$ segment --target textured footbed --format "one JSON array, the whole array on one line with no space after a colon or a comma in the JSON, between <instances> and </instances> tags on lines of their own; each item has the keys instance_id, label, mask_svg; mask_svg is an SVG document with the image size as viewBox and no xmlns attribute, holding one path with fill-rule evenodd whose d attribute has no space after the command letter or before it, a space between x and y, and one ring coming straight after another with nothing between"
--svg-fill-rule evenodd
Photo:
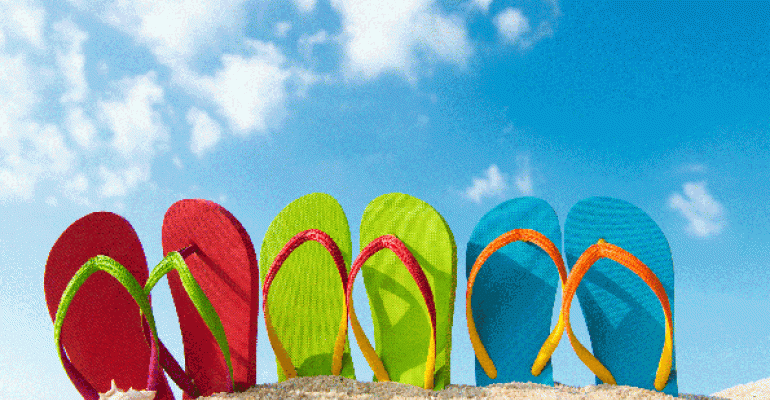
<instances>
[{"instance_id":1,"label":"textured footbed","mask_svg":"<svg viewBox=\"0 0 770 400\"><path fill-rule=\"evenodd\" d=\"M103 393L109 391L113 378L119 388L143 389L147 386L150 349L143 334L138 305L122 285L106 272L98 271L88 278L74 297L63 324L61 340L67 356L75 367L96 390ZM144 251L136 233L128 221L118 215L107 212L95 212L78 219L64 231L53 246L47 259L44 277L45 299L53 322L65 288L80 267L93 257L103 255L110 257L125 267L143 287L149 275ZM161 400L174 399L164 375L155 399Z\"/></svg>"},{"instance_id":2,"label":"textured footbed","mask_svg":"<svg viewBox=\"0 0 770 400\"><path fill-rule=\"evenodd\" d=\"M591 340L592 352L613 375L618 384L654 390L654 380L663 345L665 321L662 307L659 300L644 281L627 268L611 260L601 258L588 271L576 291ZM657 275L667 293L673 316L674 308L674 274L671 253L667 240L657 224L642 210L622 200L603 197L594 197L582 201L573 206L568 215L565 226L565 246L568 268L571 269L583 251L601 239L624 249L638 258ZM674 396L678 393L674 352L671 377L663 392Z\"/></svg>"},{"instance_id":3,"label":"textured footbed","mask_svg":"<svg viewBox=\"0 0 770 400\"><path fill-rule=\"evenodd\" d=\"M234 216L221 206L211 201L196 199L186 199L174 203L165 214L162 229L163 254L193 245L199 250L185 259L190 271L212 304L222 323L230 350L235 390L241 391L256 384L256 348L259 305L259 288L257 259L253 245L246 231ZM228 368L219 346L183 288L178 272L173 271L168 274L168 281L178 316L183 340L186 371L193 379L203 396L229 390Z\"/></svg>"},{"instance_id":4,"label":"textured footbed","mask_svg":"<svg viewBox=\"0 0 770 400\"><path fill-rule=\"evenodd\" d=\"M436 310L437 331L434 389L440 390L450 383L450 365L451 339L456 283L456 246L451 230L438 212L422 200L400 193L391 193L376 198L365 209L362 219L360 233L360 245L362 249L373 240L383 235L391 234L400 239L413 254L423 270L433 293ZM423 298L412 276L392 251L384 250L371 257L361 269L368 297L374 329L375 349L392 381L423 387L431 327L428 312Z\"/></svg>"},{"instance_id":5,"label":"textured footbed","mask_svg":"<svg viewBox=\"0 0 770 400\"><path fill-rule=\"evenodd\" d=\"M299 246L285 261L272 282L268 296L267 303L277 336L287 352L299 376L332 375L332 356L341 321L344 292L339 272L329 252L319 242L309 241ZM350 271L352 243L347 219L339 203L331 195L313 192L290 203L278 214L267 229L260 253L260 282L264 283L265 278L275 258L287 242L298 233L310 229L318 229L329 235L340 249L348 272ZM348 341L346 340L342 361L341 375L348 378L355 378L354 370ZM287 378L276 360L279 382Z\"/></svg>"},{"instance_id":6,"label":"textured footbed","mask_svg":"<svg viewBox=\"0 0 770 400\"><path fill-rule=\"evenodd\" d=\"M559 281L558 269L546 252L534 244L518 241L504 246L489 257L476 276L471 303L473 317L479 336L498 372L496 379L489 378L475 356L476 386L485 386L496 383L525 382L553 385L552 365L549 361L539 376L532 376L531 368L543 343L549 335L555 299ZM500 235L515 229L532 229L544 235L559 248L561 243L561 232L558 217L549 204L538 198L524 197L506 201L485 214L476 226L469 240L466 253L466 277L468 276L478 256L487 245Z\"/></svg>"}]
</instances>

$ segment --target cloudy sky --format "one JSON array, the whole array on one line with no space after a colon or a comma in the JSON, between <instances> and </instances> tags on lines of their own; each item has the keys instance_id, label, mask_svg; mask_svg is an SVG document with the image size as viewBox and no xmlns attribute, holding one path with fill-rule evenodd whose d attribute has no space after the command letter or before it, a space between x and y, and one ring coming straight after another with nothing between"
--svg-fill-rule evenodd
<instances>
[{"instance_id":1,"label":"cloudy sky","mask_svg":"<svg viewBox=\"0 0 770 400\"><path fill-rule=\"evenodd\" d=\"M181 198L206 198L224 205L243 223L258 251L269 223L286 204L307 193L326 192L337 198L345 209L356 244L358 225L367 202L384 193L405 192L428 202L444 215L457 240L459 271L452 362L452 382L474 384L473 356L464 319L465 247L474 226L485 213L506 199L527 195L543 198L553 206L563 223L572 204L596 194L620 198L642 207L659 224L671 244L676 274L675 331L680 392L706 394L770 376L770 323L768 319L770 192L770 19L764 3L579 3L495 0L442 1L298 0L291 1L157 0L70 1L0 0L0 302L0 397L76 398L76 393L57 359L41 279L49 249L68 225L91 211L108 210L127 217L139 234L151 267L161 260L160 229L165 209ZM162 338L181 361L181 338L168 288L162 281L154 300ZM555 380L572 385L593 384L593 377L564 342L554 355ZM275 364L260 320L257 382L276 381ZM369 368L353 345L358 379L370 380ZM580 314L574 313L576 334L589 344ZM367 300L360 284L357 303Z\"/></svg>"}]
</instances>

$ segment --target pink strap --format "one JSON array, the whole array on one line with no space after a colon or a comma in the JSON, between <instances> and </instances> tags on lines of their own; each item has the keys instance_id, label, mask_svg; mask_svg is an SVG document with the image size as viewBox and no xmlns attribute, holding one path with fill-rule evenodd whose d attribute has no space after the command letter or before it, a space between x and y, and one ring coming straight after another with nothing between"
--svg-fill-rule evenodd
<instances>
[{"instance_id":1,"label":"pink strap","mask_svg":"<svg viewBox=\"0 0 770 400\"><path fill-rule=\"evenodd\" d=\"M60 343L59 351L62 359L64 368L68 376L80 394L83 396L84 400L100 400L99 392L87 381L67 357L62 343ZM157 392L162 380L162 370L159 363L158 352L155 342L149 335L149 328L145 317L142 317L143 327L146 326L145 334L151 345L150 363L148 370L147 390ZM175 364L177 361L172 358ZM180 368L177 362L177 368Z\"/></svg>"}]
</instances>

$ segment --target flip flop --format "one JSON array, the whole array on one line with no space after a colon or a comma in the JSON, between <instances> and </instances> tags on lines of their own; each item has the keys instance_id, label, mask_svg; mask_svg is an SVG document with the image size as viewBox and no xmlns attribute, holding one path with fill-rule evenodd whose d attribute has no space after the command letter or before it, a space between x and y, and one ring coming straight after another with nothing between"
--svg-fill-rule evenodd
<instances>
[{"instance_id":1,"label":"flip flop","mask_svg":"<svg viewBox=\"0 0 770 400\"><path fill-rule=\"evenodd\" d=\"M277 215L268 228L263 241L260 256L260 278L263 283L263 305L268 335L276 356L277 369L279 381L299 376L338 375L354 379L355 375L346 332L347 324L345 289L352 247L347 219L339 203L328 194L315 193L304 196L290 203Z\"/></svg>"},{"instance_id":2,"label":"flip flop","mask_svg":"<svg viewBox=\"0 0 770 400\"><path fill-rule=\"evenodd\" d=\"M557 246L561 241L560 223L555 212L547 202L533 197L523 197L504 202L485 214L476 226L468 242L466 253L466 275L469 281L466 296L466 313L472 344L477 356L475 364L477 386L485 386L496 383L529 382L553 386L553 374L550 356L544 359L537 371L532 370L541 348L549 333L556 293L560 278L566 281L566 272Z\"/></svg>"},{"instance_id":3,"label":"flip flop","mask_svg":"<svg viewBox=\"0 0 770 400\"><path fill-rule=\"evenodd\" d=\"M366 357L375 374L375 380L389 380L441 391L450 381L451 336L456 282L456 248L452 232L440 214L426 202L405 194L391 193L375 198L366 208L362 218L360 236L361 253L350 273L347 290L349 299L357 269L361 268L372 314L376 354ZM369 343L357 323L353 307L349 304L351 321L359 344L365 356L371 352ZM383 248L390 248L392 252L377 252Z\"/></svg>"},{"instance_id":4,"label":"flip flop","mask_svg":"<svg viewBox=\"0 0 770 400\"><path fill-rule=\"evenodd\" d=\"M117 279L105 272L97 272L83 283L78 294L69 298L65 319L57 320L57 314L65 290L82 266L95 256L107 255L121 264L127 280L133 280L140 289L148 280L148 271L144 251L134 230L126 220L115 214L107 212L97 212L86 215L69 226L56 241L49 254L44 275L45 296L50 316L60 334L56 337L65 370L85 399L99 398L97 392L108 392L113 378L119 388L143 388L153 386L157 400L174 399L162 370L152 366L157 363L157 352L151 356L151 346L146 339L139 314L140 308L138 301L146 301L149 307L150 298L136 300Z\"/></svg>"},{"instance_id":5,"label":"flip flop","mask_svg":"<svg viewBox=\"0 0 770 400\"><path fill-rule=\"evenodd\" d=\"M186 371L200 390L200 395L207 396L220 392L243 391L256 384L256 356L257 322L259 309L258 288L258 269L255 251L249 236L238 220L222 206L210 201L198 199L185 199L174 203L165 214L162 229L163 253L181 252L190 272L210 301L223 326L232 362L232 372L227 358L220 349L220 342L209 329L186 291L178 271L170 271L168 281L179 319L183 340ZM185 392L185 398L191 397Z\"/></svg>"},{"instance_id":6,"label":"flip flop","mask_svg":"<svg viewBox=\"0 0 770 400\"><path fill-rule=\"evenodd\" d=\"M663 233L651 217L638 208L624 201L605 197L593 197L577 203L568 214L565 226L565 242L566 256L570 271L570 277L564 291L563 315L566 307L567 321L572 294L576 290L591 340L593 354L612 375L603 379L597 373L597 384L611 378L618 384L660 391L673 396L678 395L673 334L674 272L669 245Z\"/></svg>"}]
</instances>

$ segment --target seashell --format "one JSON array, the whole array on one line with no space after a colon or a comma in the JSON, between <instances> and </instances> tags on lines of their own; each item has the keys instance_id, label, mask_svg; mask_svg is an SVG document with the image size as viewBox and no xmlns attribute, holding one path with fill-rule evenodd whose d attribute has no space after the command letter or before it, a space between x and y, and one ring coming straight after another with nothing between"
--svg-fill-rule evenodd
<instances>
[{"instance_id":1,"label":"seashell","mask_svg":"<svg viewBox=\"0 0 770 400\"><path fill-rule=\"evenodd\" d=\"M108 392L104 393L99 393L99 400L154 400L156 392L154 391L137 391L130 387L128 391L124 392L117 388L117 387L113 378L111 388Z\"/></svg>"}]
</instances>

